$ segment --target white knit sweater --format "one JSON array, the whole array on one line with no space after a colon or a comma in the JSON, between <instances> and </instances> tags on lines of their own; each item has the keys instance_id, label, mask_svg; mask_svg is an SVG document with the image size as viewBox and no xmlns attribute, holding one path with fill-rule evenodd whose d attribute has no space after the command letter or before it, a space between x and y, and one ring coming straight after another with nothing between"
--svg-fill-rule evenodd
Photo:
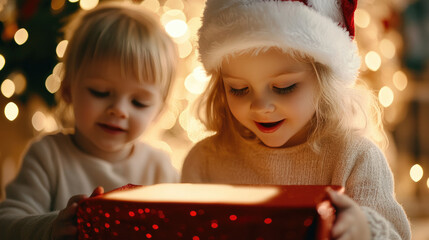
<instances>
[{"instance_id":1,"label":"white knit sweater","mask_svg":"<svg viewBox=\"0 0 429 240\"><path fill-rule=\"evenodd\" d=\"M6 199L0 205L0 239L4 240L35 239L49 239L52 223L60 210L65 208L70 197L79 194L90 195L97 186L103 186L106 192L130 183L145 185L166 182L178 182L179 178L177 172L172 166L166 153L156 150L143 143L137 143L131 155L128 159L113 163L86 154L81 151L73 144L69 135L57 134L46 136L31 145L23 160L23 164L17 178L6 187Z\"/></svg>"},{"instance_id":2,"label":"white knit sweater","mask_svg":"<svg viewBox=\"0 0 429 240\"><path fill-rule=\"evenodd\" d=\"M194 145L186 158L182 171L182 182L193 182L243 184L309 185L340 185L345 187L346 193L358 203L366 214L370 226L373 239L387 240L396 239L411 239L409 222L403 209L395 199L392 173L382 152L370 141L361 137L357 137L347 142L342 142L332 139L322 141L320 153L315 153L308 144L304 144L289 148L268 148L259 143L243 141L239 142L228 151L220 149L215 137L210 137Z\"/></svg>"}]
</instances>

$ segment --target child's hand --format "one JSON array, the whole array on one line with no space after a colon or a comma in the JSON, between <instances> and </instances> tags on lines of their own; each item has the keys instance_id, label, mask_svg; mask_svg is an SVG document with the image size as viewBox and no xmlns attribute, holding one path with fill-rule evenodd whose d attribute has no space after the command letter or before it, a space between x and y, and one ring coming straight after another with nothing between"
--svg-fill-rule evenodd
<instances>
[{"instance_id":1,"label":"child's hand","mask_svg":"<svg viewBox=\"0 0 429 240\"><path fill-rule=\"evenodd\" d=\"M338 211L336 220L332 230L332 235L333 239L343 240L350 239L368 240L371 239L370 230L367 220L365 215L357 203L352 199L344 194L340 194L332 190L329 191L329 195L334 205Z\"/></svg>"},{"instance_id":2,"label":"child's hand","mask_svg":"<svg viewBox=\"0 0 429 240\"><path fill-rule=\"evenodd\" d=\"M78 202L87 197L84 195L76 195L71 197L68 202L67 207L60 211L53 223L51 237L52 240L67 239L77 239L77 229L75 217L77 209Z\"/></svg>"}]
</instances>

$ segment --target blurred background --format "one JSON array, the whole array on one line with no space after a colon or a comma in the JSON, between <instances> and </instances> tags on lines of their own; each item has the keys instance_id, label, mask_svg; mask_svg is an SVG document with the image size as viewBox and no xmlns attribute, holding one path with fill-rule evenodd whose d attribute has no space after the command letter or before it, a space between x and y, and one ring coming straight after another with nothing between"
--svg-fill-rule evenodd
<instances>
[{"instance_id":1,"label":"blurred background","mask_svg":"<svg viewBox=\"0 0 429 240\"><path fill-rule=\"evenodd\" d=\"M386 155L395 177L397 199L404 207L411 221L414 240L429 240L429 70L428 66L429 54L429 0L360 0L355 16L357 41L362 59L361 73L360 77L373 89L384 109L384 124L390 140ZM20 166L20 158L29 141L40 135L58 131L59 125L55 113L56 102L55 95L61 84L60 72L62 65L61 60L67 45L61 30L65 18L79 9L92 9L102 0L0 0L0 199L4 197L4 186L13 179ZM197 31L201 24L200 18L204 7L204 0L145 0L137 2L159 15L168 34L176 41L180 54L179 74L175 84L172 99L161 120L142 138L151 144L170 153L174 166L180 171L184 157L194 143L211 134L205 130L200 121L196 119L191 110L194 102L203 91L209 79L198 60L197 39Z\"/></svg>"}]
</instances>

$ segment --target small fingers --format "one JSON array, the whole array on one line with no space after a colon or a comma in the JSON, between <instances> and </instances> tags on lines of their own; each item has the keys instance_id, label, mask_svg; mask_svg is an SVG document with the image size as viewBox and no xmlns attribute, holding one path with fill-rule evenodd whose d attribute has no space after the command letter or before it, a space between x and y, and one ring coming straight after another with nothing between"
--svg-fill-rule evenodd
<instances>
[{"instance_id":1,"label":"small fingers","mask_svg":"<svg viewBox=\"0 0 429 240\"><path fill-rule=\"evenodd\" d=\"M61 221L67 221L68 219L72 219L75 215L77 210L77 206L78 206L77 202L73 202L72 204L59 212L58 219Z\"/></svg>"},{"instance_id":2,"label":"small fingers","mask_svg":"<svg viewBox=\"0 0 429 240\"><path fill-rule=\"evenodd\" d=\"M87 198L87 196L82 194L80 195L76 195L70 198L67 204L67 206L69 206L73 203L77 203L83 199Z\"/></svg>"},{"instance_id":3,"label":"small fingers","mask_svg":"<svg viewBox=\"0 0 429 240\"><path fill-rule=\"evenodd\" d=\"M104 188L101 186L97 186L99 187L96 187L90 197L94 197L99 195L104 194Z\"/></svg>"}]
</instances>

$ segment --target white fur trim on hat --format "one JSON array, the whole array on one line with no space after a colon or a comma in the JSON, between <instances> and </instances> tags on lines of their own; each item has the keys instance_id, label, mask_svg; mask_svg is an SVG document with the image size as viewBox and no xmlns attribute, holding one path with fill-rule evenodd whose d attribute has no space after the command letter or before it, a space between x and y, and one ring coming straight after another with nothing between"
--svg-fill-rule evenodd
<instances>
[{"instance_id":1,"label":"white fur trim on hat","mask_svg":"<svg viewBox=\"0 0 429 240\"><path fill-rule=\"evenodd\" d=\"M336 78L343 80L350 84L354 83L360 66L360 60L356 44L352 39L346 29L343 28L344 22L339 3L335 0L308 0L307 4L295 1L241 0L207 0L203 18L203 24L199 31L199 46L200 58L207 71L211 72L219 68L224 58L232 54L256 48L277 47L286 51L293 49L313 57L315 61L329 67Z\"/></svg>"}]
</instances>

